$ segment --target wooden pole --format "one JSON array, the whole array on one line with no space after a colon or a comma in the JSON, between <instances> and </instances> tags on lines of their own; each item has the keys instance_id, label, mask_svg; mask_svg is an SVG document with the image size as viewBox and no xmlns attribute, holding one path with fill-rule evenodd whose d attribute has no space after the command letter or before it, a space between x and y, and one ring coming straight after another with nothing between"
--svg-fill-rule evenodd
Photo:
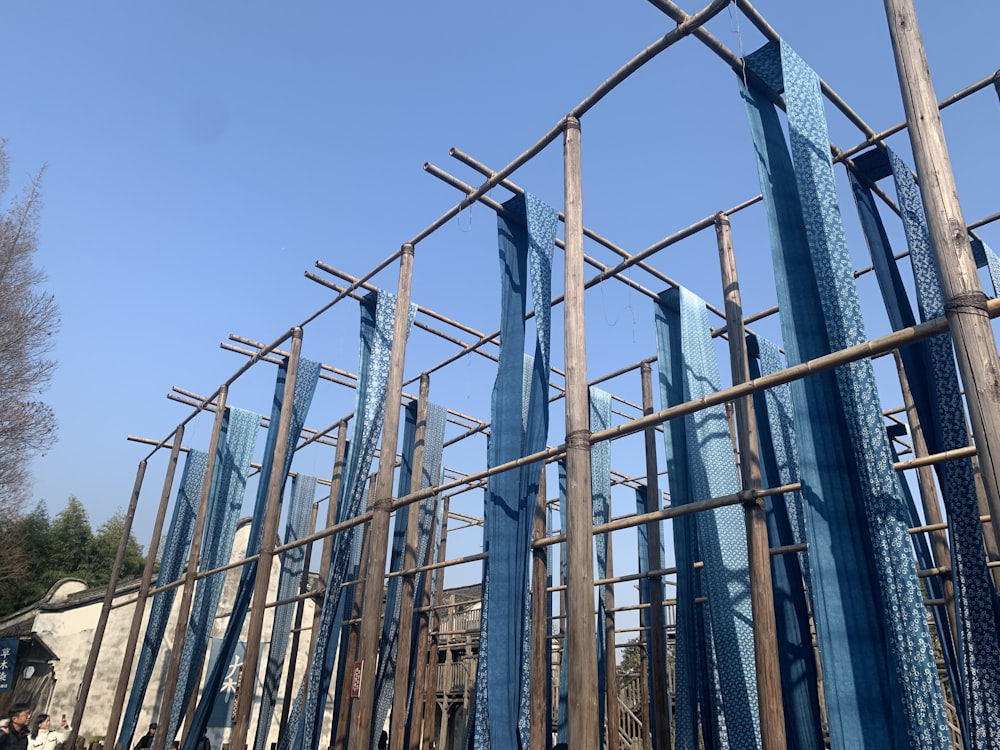
<instances>
[{"instance_id":1,"label":"wooden pole","mask_svg":"<svg viewBox=\"0 0 1000 750\"><path fill-rule=\"evenodd\" d=\"M117 741L121 716L145 610L145 606L156 563L157 555L184 433L184 426L180 425L177 429L168 462L145 564L134 606L131 626L122 657L122 664L112 704L106 736L106 747L120 749ZM74 719L72 726L79 726L79 722Z\"/></svg>"},{"instance_id":2,"label":"wooden pole","mask_svg":"<svg viewBox=\"0 0 1000 750\"><path fill-rule=\"evenodd\" d=\"M254 704L257 666L260 652L266 601L270 584L282 502L282 489L285 478L284 468L288 449L288 440L293 412L295 387L302 344L302 329L297 327L293 332L278 425L270 424L270 429L278 428L272 462L261 534L261 540L246 635L246 646L241 678L236 696L235 717L229 746L233 750L243 750L246 744ZM258 731L267 731L267 728L258 727Z\"/></svg>"},{"instance_id":3,"label":"wooden pole","mask_svg":"<svg viewBox=\"0 0 1000 750\"><path fill-rule=\"evenodd\" d=\"M643 648L643 655L652 661L652 684L648 685L656 725L655 750L666 750L670 746L671 720L669 677L667 670L666 625L662 603L664 599L662 578L659 574L648 578L648 588L650 605L649 622L648 653ZM647 511L651 505L659 512L662 504L659 490L656 445L657 435L655 426L644 430L646 473ZM659 520L646 523L649 564L650 572L662 569L660 524ZM640 370L642 390L643 414L651 414L654 410L651 364L643 363ZM648 672L643 675L643 684L649 683ZM648 724L644 729L651 735Z\"/></svg>"},{"instance_id":4,"label":"wooden pole","mask_svg":"<svg viewBox=\"0 0 1000 750\"><path fill-rule=\"evenodd\" d=\"M530 750L547 750L551 721L549 707L551 693L547 676L551 674L551 663L548 657L548 603L550 595L547 590L548 582L547 548L538 547L532 550L531 612L532 626L530 701ZM543 465L539 481L538 493L533 522L533 539L546 537L546 516L547 504L546 473Z\"/></svg>"},{"instance_id":5,"label":"wooden pole","mask_svg":"<svg viewBox=\"0 0 1000 750\"><path fill-rule=\"evenodd\" d=\"M747 541L750 593L762 745L765 750L784 750L786 743L780 669L776 634L776 622L764 501L759 497L744 502ZM734 384L748 382L750 377L740 292L729 219L720 213L715 221L725 301L732 380ZM744 489L759 490L762 484L760 470L756 421L752 396L746 395L735 401L735 405L740 461L741 484Z\"/></svg>"},{"instance_id":6,"label":"wooden pole","mask_svg":"<svg viewBox=\"0 0 1000 750\"><path fill-rule=\"evenodd\" d=\"M587 387L583 285L583 243L581 153L580 122L574 117L567 117L564 123L565 263L564 339L566 380L566 490L567 514L567 653L569 661L568 684L568 744L575 750L599 750L597 699L594 687L597 683L596 632L593 604L594 586L592 530L593 526L588 391Z\"/></svg>"},{"instance_id":7,"label":"wooden pole","mask_svg":"<svg viewBox=\"0 0 1000 750\"><path fill-rule=\"evenodd\" d=\"M360 679L359 697L352 713L349 750L368 750L372 730L375 672L381 624L379 614L383 609L383 581L386 563L389 522L392 500L392 484L398 436L403 371L407 333L414 251L412 244L405 244L401 253L391 363L387 382L385 415L378 473L376 479L376 496L370 528L370 543L359 645Z\"/></svg>"},{"instance_id":8,"label":"wooden pole","mask_svg":"<svg viewBox=\"0 0 1000 750\"><path fill-rule=\"evenodd\" d=\"M948 544L948 533L944 525L939 501L935 487L935 473L932 466L917 467L918 485L924 511L924 518L928 525L941 525L941 527L929 533L935 566L950 571L939 577L954 645L958 645L958 633L954 597L954 585L951 573L952 565L950 550ZM896 351L894 357L900 382L901 392L906 413L915 457L926 456L928 451L927 445L900 354ZM905 481L905 477L900 477L901 482Z\"/></svg>"},{"instance_id":9,"label":"wooden pole","mask_svg":"<svg viewBox=\"0 0 1000 750\"><path fill-rule=\"evenodd\" d=\"M404 556L402 565L405 572L400 583L399 591L400 611L398 625L398 642L394 681L394 687L389 736L389 750L403 750L405 745L406 724L410 691L410 671L416 576L412 571L417 564L417 547L419 543L420 504L410 506L407 521ZM410 486L410 491L422 487L428 409L429 375L421 375Z\"/></svg>"},{"instance_id":10,"label":"wooden pole","mask_svg":"<svg viewBox=\"0 0 1000 750\"><path fill-rule=\"evenodd\" d=\"M884 0L910 138L932 245L939 269L946 314L965 394L993 529L1000 537L1000 443L1000 375L997 349L962 213L914 6L913 0Z\"/></svg>"},{"instance_id":11,"label":"wooden pole","mask_svg":"<svg viewBox=\"0 0 1000 750\"><path fill-rule=\"evenodd\" d=\"M184 574L181 600L176 609L176 620L170 660L159 706L159 713L166 717L170 716L178 685L181 660L196 580L197 566L200 555L212 486L212 482L226 409L228 386L222 385L217 394L216 409L206 462L206 467L194 523L188 561ZM164 750L168 741L166 728L153 736L152 750Z\"/></svg>"},{"instance_id":12,"label":"wooden pole","mask_svg":"<svg viewBox=\"0 0 1000 750\"><path fill-rule=\"evenodd\" d=\"M110 577L94 634L88 659L79 689L67 740L69 748L75 746L78 731L88 697L111 609L121 569L130 538L132 526L146 468L146 460L142 459L138 464L132 493L127 511L123 521L123 527Z\"/></svg>"}]
</instances>

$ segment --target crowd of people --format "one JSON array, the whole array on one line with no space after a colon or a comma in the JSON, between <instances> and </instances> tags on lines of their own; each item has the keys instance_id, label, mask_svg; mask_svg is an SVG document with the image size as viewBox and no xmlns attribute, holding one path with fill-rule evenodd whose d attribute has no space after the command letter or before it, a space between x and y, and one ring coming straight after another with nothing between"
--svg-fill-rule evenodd
<instances>
[{"instance_id":1,"label":"crowd of people","mask_svg":"<svg viewBox=\"0 0 1000 750\"><path fill-rule=\"evenodd\" d=\"M24 702L11 705L6 718L0 720L0 750L59 750L70 734L70 726L65 713L61 716L59 729L52 728L52 717L46 713L40 713L32 718L33 712L30 706ZM149 729L140 737L133 750L148 750L152 747L154 737L158 726L155 722L150 724ZM199 750L211 750L211 745L204 735L199 744Z\"/></svg>"}]
</instances>

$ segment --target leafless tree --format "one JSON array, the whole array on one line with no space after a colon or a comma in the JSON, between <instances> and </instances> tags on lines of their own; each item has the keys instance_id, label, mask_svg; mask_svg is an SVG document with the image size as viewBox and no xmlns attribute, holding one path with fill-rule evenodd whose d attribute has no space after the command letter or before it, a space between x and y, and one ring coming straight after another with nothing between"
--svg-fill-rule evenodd
<instances>
[{"instance_id":1,"label":"leafless tree","mask_svg":"<svg viewBox=\"0 0 1000 750\"><path fill-rule=\"evenodd\" d=\"M9 521L18 516L30 494L30 463L33 457L47 450L56 440L56 422L52 409L40 400L40 396L50 383L55 364L49 357L61 321L53 296L41 288L46 276L33 262L37 246L37 225L41 206L40 187L43 168L18 197L7 200L10 165L5 140L0 139L0 522Z\"/></svg>"}]
</instances>

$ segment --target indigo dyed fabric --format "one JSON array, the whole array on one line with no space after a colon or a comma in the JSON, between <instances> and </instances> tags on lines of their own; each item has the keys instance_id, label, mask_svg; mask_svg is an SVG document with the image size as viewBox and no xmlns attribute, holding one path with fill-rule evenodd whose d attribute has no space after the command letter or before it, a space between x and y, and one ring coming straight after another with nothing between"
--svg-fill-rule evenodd
<instances>
[{"instance_id":1,"label":"indigo dyed fabric","mask_svg":"<svg viewBox=\"0 0 1000 750\"><path fill-rule=\"evenodd\" d=\"M221 567L230 561L235 534L243 503L252 454L255 446L260 419L259 414L236 408L228 408L222 422L198 569L204 571ZM198 581L196 586L179 666L177 688L171 710L167 736L173 741L192 696L196 690L202 673L204 655L208 652L212 628L225 580L225 572Z\"/></svg>"},{"instance_id":2,"label":"indigo dyed fabric","mask_svg":"<svg viewBox=\"0 0 1000 750\"><path fill-rule=\"evenodd\" d=\"M476 750L514 750L528 747L530 658L530 597L529 592L532 526L542 464L535 463L489 477L484 513L484 547L489 556L483 567L484 593L476 692L474 737ZM548 388L550 337L551 267L558 213L529 194L508 200L498 218L498 240L501 268L501 337L497 376L492 395L488 466L493 467L544 449L548 430ZM525 325L529 272L536 333L534 358L525 357Z\"/></svg>"},{"instance_id":3,"label":"indigo dyed fabric","mask_svg":"<svg viewBox=\"0 0 1000 750\"><path fill-rule=\"evenodd\" d=\"M157 588L179 579L188 560L194 524L207 466L207 453L192 449L187 456L182 474L181 485L177 493L171 521L165 541L156 581ZM177 589L173 588L154 595L130 693L124 714L118 742L124 747L131 747L146 691L158 654Z\"/></svg>"},{"instance_id":4,"label":"indigo dyed fabric","mask_svg":"<svg viewBox=\"0 0 1000 750\"><path fill-rule=\"evenodd\" d=\"M935 464L948 517L959 647L957 671L960 681L956 703L959 707L966 743L970 749L1000 746L1000 656L993 599L995 592L983 552L983 539L972 463L969 458ZM934 453L967 447L969 441L960 383L955 369L953 345L949 336L944 334L902 349L900 353L929 451ZM872 181L893 175L913 273L921 323L945 315L945 307L936 260L931 247L924 209L912 172L898 156L888 149L860 155L858 165ZM894 330L915 325L912 307L870 190L851 174L852 185L869 248ZM942 639L951 637L945 621L941 617ZM983 265L995 263L983 251Z\"/></svg>"},{"instance_id":5,"label":"indigo dyed fabric","mask_svg":"<svg viewBox=\"0 0 1000 750\"><path fill-rule=\"evenodd\" d=\"M810 557L810 579L832 743L837 748L894 747L947 748L951 742L906 521L885 432L871 363L866 360L844 365L825 378L811 377L792 385ZM747 65L771 90L786 92L791 159L774 109L762 92L744 90L769 222L785 349L791 365L865 341L864 325L838 207L818 76L784 43L768 45L747 57Z\"/></svg>"},{"instance_id":6,"label":"indigo dyed fabric","mask_svg":"<svg viewBox=\"0 0 1000 750\"><path fill-rule=\"evenodd\" d=\"M388 375L393 351L393 336L397 303L396 295L380 290L365 295L361 304L360 359L354 421L343 474L337 516L338 522L360 515L363 511L365 480L370 469L384 421ZM331 564L313 659L310 665L307 691L300 691L291 712L286 732L278 744L281 750L293 745L297 750L317 747L322 733L322 722L337 654L336 646L342 617L342 585L347 578L353 561L356 568L356 550L361 533L359 526L351 531L335 535L331 551ZM415 313L415 306L411 304L408 310L407 336ZM406 340L398 342L398 356L402 356Z\"/></svg>"},{"instance_id":7,"label":"indigo dyed fabric","mask_svg":"<svg viewBox=\"0 0 1000 750\"><path fill-rule=\"evenodd\" d=\"M283 493L295 450L319 377L320 363L301 358L297 370L284 464L277 467L273 465L287 373L288 363L287 358L278 368L267 437L259 476L252 523L248 535L247 556L258 554L262 543L263 525L271 474L276 470L281 478L279 493ZM257 562L245 564L241 571L240 581L223 640L219 658L214 669L209 673L190 728L186 728L183 750L195 750L206 728L213 705L234 655L250 604L256 578Z\"/></svg>"},{"instance_id":8,"label":"indigo dyed fabric","mask_svg":"<svg viewBox=\"0 0 1000 750\"><path fill-rule=\"evenodd\" d=\"M712 680L717 683L719 731L725 733L730 748L760 748L760 732L744 512L738 504L699 513L687 523L674 526L678 584L678 631L676 636L678 663L683 658L686 671L693 669L690 614L681 632L681 608L690 609L694 601L691 583L685 583L682 600L682 579L692 579L695 559L704 560L703 578L711 630ZM687 290L682 288L665 291L655 305L658 348L658 364L662 407L667 408L706 396L719 389L719 373L712 347L705 302ZM665 423L663 429L672 504L677 506L734 493L740 489L725 411L720 404ZM690 673L686 673L684 723L681 723L681 673L678 677L678 700L676 730L677 748L696 747L692 710ZM691 557L696 548L701 557Z\"/></svg>"},{"instance_id":9,"label":"indigo dyed fabric","mask_svg":"<svg viewBox=\"0 0 1000 750\"><path fill-rule=\"evenodd\" d=\"M371 743L372 750L378 750L378 742L393 702L398 649L401 639L405 638L411 650L410 667L415 663L412 653L414 633L400 634L399 629L401 606L401 575L388 579L386 586L385 613L379 648L379 658L376 675L375 706ZM426 429L423 442L425 448L424 463L419 476L415 477L413 461L416 444L418 402L411 402L405 409L402 457L398 480L397 494L401 497L439 482L443 439L446 411L437 405L429 404ZM424 564L434 512L435 497L430 497L419 503L405 506L395 512L389 567L391 572L402 571L405 560L407 528L411 509L418 514L418 539L414 557L418 566ZM406 603L411 609L419 599L423 577L421 573L416 575L413 588L415 600ZM408 694L412 689L408 682Z\"/></svg>"},{"instance_id":10,"label":"indigo dyed fabric","mask_svg":"<svg viewBox=\"0 0 1000 750\"><path fill-rule=\"evenodd\" d=\"M277 700L278 689L284 666L295 610L298 604L293 601L274 607L271 641L269 646L258 715L258 728L254 743L254 750L263 750L266 744ZM284 544L289 544L308 535L316 493L317 477L299 474L292 478L291 499L287 512ZM303 545L282 552L280 556L281 566L278 585L277 601L285 601L298 595L301 587L307 547Z\"/></svg>"},{"instance_id":11,"label":"indigo dyed fabric","mask_svg":"<svg viewBox=\"0 0 1000 750\"><path fill-rule=\"evenodd\" d=\"M776 618L776 630L781 676L786 736L790 747L806 749L824 747L818 691L819 678L816 667L806 596L807 553L771 555L772 586ZM791 400L788 385L783 385L754 393L762 485L766 488L786 485L799 480ZM772 547L805 543L806 536L801 509L801 494L796 492L766 498L765 504L769 543ZM783 370L784 364L777 345L750 334L748 343L750 377L756 378Z\"/></svg>"},{"instance_id":12,"label":"indigo dyed fabric","mask_svg":"<svg viewBox=\"0 0 1000 750\"><path fill-rule=\"evenodd\" d=\"M611 478L610 469L610 454L611 442L607 440L591 445L591 482L593 522L594 526L608 523L610 516ZM606 661L608 657L604 629L606 610L606 587L602 585L598 588L597 645L597 690L599 726L604 728L606 720L606 700L607 694ZM611 427L611 394L596 387L590 387L590 429L592 433ZM596 576L599 580L607 577L608 549L608 532L595 536L596 556ZM600 746L604 746L604 732L600 736ZM616 658L612 652L610 659Z\"/></svg>"}]
</instances>

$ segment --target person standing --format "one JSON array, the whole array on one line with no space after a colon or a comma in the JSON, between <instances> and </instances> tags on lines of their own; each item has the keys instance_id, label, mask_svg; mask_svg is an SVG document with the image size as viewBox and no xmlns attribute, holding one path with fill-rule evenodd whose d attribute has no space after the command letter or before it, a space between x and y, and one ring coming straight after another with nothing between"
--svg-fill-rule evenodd
<instances>
[{"instance_id":1,"label":"person standing","mask_svg":"<svg viewBox=\"0 0 1000 750\"><path fill-rule=\"evenodd\" d=\"M0 750L28 750L29 736L29 725L32 712L29 706L24 703L16 703L11 706L8 712L8 732L0 735Z\"/></svg>"},{"instance_id":2,"label":"person standing","mask_svg":"<svg viewBox=\"0 0 1000 750\"><path fill-rule=\"evenodd\" d=\"M153 740L158 724L154 722L149 725L147 733L143 735L135 746L133 750L147 750L152 747Z\"/></svg>"},{"instance_id":3,"label":"person standing","mask_svg":"<svg viewBox=\"0 0 1000 750\"><path fill-rule=\"evenodd\" d=\"M32 723L32 728L29 740L29 750L55 750L58 744L65 741L69 727L65 714L62 719L62 731L51 728L51 716L43 713L36 716Z\"/></svg>"}]
</instances>

